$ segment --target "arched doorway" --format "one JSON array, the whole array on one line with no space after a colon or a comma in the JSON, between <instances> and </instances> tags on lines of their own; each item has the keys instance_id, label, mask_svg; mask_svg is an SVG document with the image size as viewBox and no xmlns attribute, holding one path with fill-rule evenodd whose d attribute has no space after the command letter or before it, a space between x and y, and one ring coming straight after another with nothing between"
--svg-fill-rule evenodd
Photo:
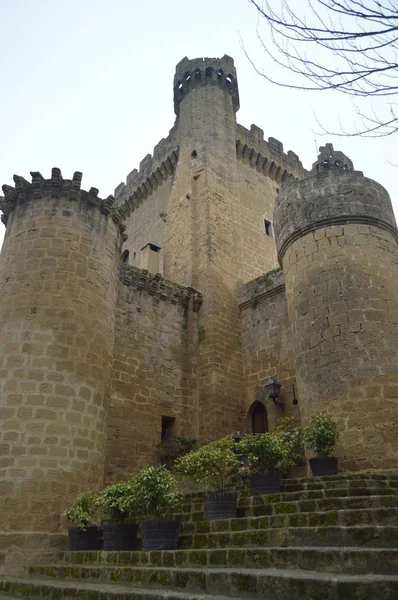
<instances>
[{"instance_id":1,"label":"arched doorway","mask_svg":"<svg viewBox=\"0 0 398 600\"><path fill-rule=\"evenodd\" d=\"M259 401L255 401L250 407L248 415L252 433L264 433L268 431L268 423L267 412L265 407L263 403Z\"/></svg>"}]
</instances>

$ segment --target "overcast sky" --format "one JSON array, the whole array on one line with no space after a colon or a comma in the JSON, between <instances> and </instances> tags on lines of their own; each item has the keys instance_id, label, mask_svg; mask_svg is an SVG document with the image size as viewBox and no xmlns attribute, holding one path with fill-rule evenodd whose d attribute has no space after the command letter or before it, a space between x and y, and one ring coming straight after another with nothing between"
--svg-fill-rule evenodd
<instances>
[{"instance_id":1,"label":"overcast sky","mask_svg":"<svg viewBox=\"0 0 398 600\"><path fill-rule=\"evenodd\" d=\"M146 2L133 0L0 0L0 141L0 183L13 184L12 177L14 173L30 178L29 172L39 170L47 179L53 166L60 167L65 178L70 178L75 170L83 171L83 188L98 187L102 198L111 193L167 133L174 123L172 84L175 66L183 57L221 56L227 54L234 58L237 69L241 108L237 115L238 122L247 127L254 123L264 130L265 138L272 136L283 142L285 151L290 149L297 153L307 169L316 160L316 147L330 141L353 160L355 168L384 185L391 194L396 215L398 211L397 174L397 136L375 140L371 139L320 137L316 118L328 128L338 128L339 119L349 126L355 118L355 109L348 99L336 93L300 92L276 88L256 74L242 51L240 37L260 67L275 73L275 67L263 53L256 39L257 12L247 0L155 0ZM294 0L295 7L305 0Z\"/></svg>"}]
</instances>

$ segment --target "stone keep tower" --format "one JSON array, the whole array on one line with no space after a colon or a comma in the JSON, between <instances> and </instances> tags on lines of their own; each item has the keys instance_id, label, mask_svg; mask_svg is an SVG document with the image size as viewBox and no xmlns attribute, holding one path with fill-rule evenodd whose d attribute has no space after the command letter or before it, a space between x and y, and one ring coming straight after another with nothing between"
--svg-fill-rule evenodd
<instances>
[{"instance_id":1,"label":"stone keep tower","mask_svg":"<svg viewBox=\"0 0 398 600\"><path fill-rule=\"evenodd\" d=\"M169 201L165 239L164 274L168 279L200 289L205 297L199 316L198 379L198 391L200 407L199 422L199 436L203 439L214 439L220 430L233 431L239 428L242 419L243 371L239 316L236 300L236 282L241 278L242 250L239 223L239 202L236 145L236 112L239 107L237 80L233 60L225 55L222 59L184 59L177 65L174 80L174 104L177 121L179 156L172 193Z\"/></svg>"},{"instance_id":2,"label":"stone keep tower","mask_svg":"<svg viewBox=\"0 0 398 600\"><path fill-rule=\"evenodd\" d=\"M51 179L46 180L38 173L32 173L32 184L15 175L15 188L3 186L5 197L2 201L3 220L7 226L0 264L0 325L1 369L0 386L2 431L0 534L3 548L9 545L35 549L38 539L41 551L56 544L60 525L60 513L81 489L101 487L104 475L106 417L114 339L114 327L119 261L122 238L118 217L112 210L113 197L101 201L94 187L88 192L80 190L81 173L75 173L72 180L64 180L59 169L53 168ZM11 531L13 536L9 539L1 533Z\"/></svg>"},{"instance_id":3,"label":"stone keep tower","mask_svg":"<svg viewBox=\"0 0 398 600\"><path fill-rule=\"evenodd\" d=\"M326 144L309 177L299 181L290 180L282 187L276 202L274 221L279 259L284 271L292 338L296 360L296 374L300 397L301 415L303 421L313 413L321 410L338 419L340 434L338 453L344 468L394 467L398 466L398 427L396 419L398 391L398 234L389 196L383 187L353 170L352 162L340 152L335 152L331 144Z\"/></svg>"}]
</instances>

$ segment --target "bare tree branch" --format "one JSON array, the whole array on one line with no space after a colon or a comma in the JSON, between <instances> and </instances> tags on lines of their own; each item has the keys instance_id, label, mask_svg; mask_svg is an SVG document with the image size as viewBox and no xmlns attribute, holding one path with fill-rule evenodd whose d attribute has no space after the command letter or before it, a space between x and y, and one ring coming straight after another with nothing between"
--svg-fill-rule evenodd
<instances>
[{"instance_id":1,"label":"bare tree branch","mask_svg":"<svg viewBox=\"0 0 398 600\"><path fill-rule=\"evenodd\" d=\"M271 83L287 88L308 91L336 90L347 95L367 100L395 96L398 92L398 6L396 0L307 0L305 8L300 11L295 0L248 0L258 12L259 19L257 35L263 50L281 70L289 71L294 77L278 79L258 67L242 45L245 53L257 72ZM353 135L377 137L388 136L398 131L398 118L394 104L384 102L378 115L375 108L356 110L364 125L353 132L344 132L339 135ZM263 24L267 27L266 35L259 29Z\"/></svg>"}]
</instances>

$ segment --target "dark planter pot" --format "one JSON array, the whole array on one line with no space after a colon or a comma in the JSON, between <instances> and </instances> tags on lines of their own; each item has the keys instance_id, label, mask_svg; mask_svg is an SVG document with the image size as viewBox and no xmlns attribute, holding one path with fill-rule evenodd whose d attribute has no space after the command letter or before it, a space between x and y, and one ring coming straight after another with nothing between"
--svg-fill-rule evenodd
<instances>
[{"instance_id":1,"label":"dark planter pot","mask_svg":"<svg viewBox=\"0 0 398 600\"><path fill-rule=\"evenodd\" d=\"M279 493L281 489L281 475L280 471L277 470L273 471L263 471L251 474L250 485L250 491L252 496L270 494L275 493Z\"/></svg>"},{"instance_id":2,"label":"dark planter pot","mask_svg":"<svg viewBox=\"0 0 398 600\"><path fill-rule=\"evenodd\" d=\"M337 475L338 471L338 461L337 457L331 457L323 458L318 457L314 458L310 458L309 461L313 477L314 476L328 476Z\"/></svg>"},{"instance_id":3,"label":"dark planter pot","mask_svg":"<svg viewBox=\"0 0 398 600\"><path fill-rule=\"evenodd\" d=\"M84 531L77 527L73 527L68 529L69 542L69 547L71 551L80 551L97 550L100 536L100 529L96 527L89 527Z\"/></svg>"},{"instance_id":4,"label":"dark planter pot","mask_svg":"<svg viewBox=\"0 0 398 600\"><path fill-rule=\"evenodd\" d=\"M103 525L103 549L106 551L112 551L135 550L137 543L138 524L113 523Z\"/></svg>"},{"instance_id":5,"label":"dark planter pot","mask_svg":"<svg viewBox=\"0 0 398 600\"><path fill-rule=\"evenodd\" d=\"M180 524L179 521L169 520L160 520L158 521L151 521L143 522L141 526L142 550L148 551L153 550L176 550L178 546L179 528Z\"/></svg>"},{"instance_id":6,"label":"dark planter pot","mask_svg":"<svg viewBox=\"0 0 398 600\"><path fill-rule=\"evenodd\" d=\"M210 520L233 518L236 518L237 504L237 492L224 492L207 493L204 497L204 507L205 519Z\"/></svg>"}]
</instances>

